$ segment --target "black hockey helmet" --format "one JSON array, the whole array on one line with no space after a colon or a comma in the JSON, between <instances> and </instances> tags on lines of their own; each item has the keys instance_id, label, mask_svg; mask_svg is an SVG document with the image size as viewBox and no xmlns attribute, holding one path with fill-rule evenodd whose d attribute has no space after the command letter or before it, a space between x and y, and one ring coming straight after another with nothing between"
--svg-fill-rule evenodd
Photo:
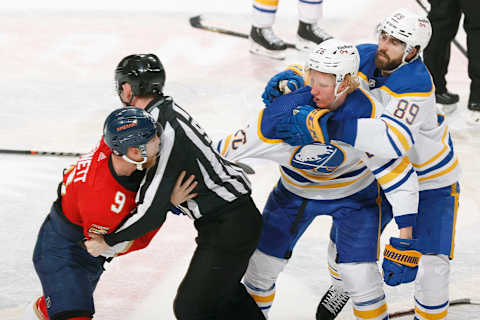
<instances>
[{"instance_id":1,"label":"black hockey helmet","mask_svg":"<svg viewBox=\"0 0 480 320\"><path fill-rule=\"evenodd\" d=\"M132 88L133 95L136 96L162 95L162 92L166 77L164 68L158 57L154 54L132 54L122 59L115 70L115 78L117 93L120 95L122 88L122 84L129 83Z\"/></svg>"},{"instance_id":2,"label":"black hockey helmet","mask_svg":"<svg viewBox=\"0 0 480 320\"><path fill-rule=\"evenodd\" d=\"M157 125L155 120L149 113L142 109L134 107L121 107L121 108L114 110L105 120L103 132L106 144L111 148L113 153L117 155L125 155L129 147L138 147L143 153L146 152L146 145L156 134L159 135L161 127Z\"/></svg>"}]
</instances>

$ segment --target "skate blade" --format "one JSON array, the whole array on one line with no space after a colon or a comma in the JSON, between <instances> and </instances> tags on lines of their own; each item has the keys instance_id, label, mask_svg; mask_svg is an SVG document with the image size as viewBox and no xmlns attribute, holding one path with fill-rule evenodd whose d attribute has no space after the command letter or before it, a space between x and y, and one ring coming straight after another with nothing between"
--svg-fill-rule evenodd
<instances>
[{"instance_id":1,"label":"skate blade","mask_svg":"<svg viewBox=\"0 0 480 320\"><path fill-rule=\"evenodd\" d=\"M304 39L297 35L296 46L297 49L304 52L309 52L317 45L315 42ZM330 39L331 39L331 37L326 39L323 41Z\"/></svg>"},{"instance_id":2,"label":"skate blade","mask_svg":"<svg viewBox=\"0 0 480 320\"><path fill-rule=\"evenodd\" d=\"M316 45L317 44L313 42L302 38L297 35L296 48L301 51L306 52L310 52Z\"/></svg>"},{"instance_id":3,"label":"skate blade","mask_svg":"<svg viewBox=\"0 0 480 320\"><path fill-rule=\"evenodd\" d=\"M265 56L274 59L280 60L284 60L285 58L285 51L287 50L269 50L261 46L253 41L251 41L251 45L249 51L253 54Z\"/></svg>"},{"instance_id":4,"label":"skate blade","mask_svg":"<svg viewBox=\"0 0 480 320\"><path fill-rule=\"evenodd\" d=\"M457 110L457 103L453 103L455 104L450 104L446 105L438 104L437 105L442 112L446 114L450 114Z\"/></svg>"}]
</instances>

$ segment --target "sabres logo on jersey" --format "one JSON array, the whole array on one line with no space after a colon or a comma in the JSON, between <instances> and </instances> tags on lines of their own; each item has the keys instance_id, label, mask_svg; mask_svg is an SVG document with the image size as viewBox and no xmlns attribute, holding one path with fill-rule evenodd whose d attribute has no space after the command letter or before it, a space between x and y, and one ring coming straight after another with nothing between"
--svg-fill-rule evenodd
<instances>
[{"instance_id":1,"label":"sabres logo on jersey","mask_svg":"<svg viewBox=\"0 0 480 320\"><path fill-rule=\"evenodd\" d=\"M330 144L313 143L313 144L306 145L301 147L296 150L291 159L291 165L296 168L301 169L314 170L318 172L329 174L336 170L345 160L344 152L337 146Z\"/></svg>"}]
</instances>

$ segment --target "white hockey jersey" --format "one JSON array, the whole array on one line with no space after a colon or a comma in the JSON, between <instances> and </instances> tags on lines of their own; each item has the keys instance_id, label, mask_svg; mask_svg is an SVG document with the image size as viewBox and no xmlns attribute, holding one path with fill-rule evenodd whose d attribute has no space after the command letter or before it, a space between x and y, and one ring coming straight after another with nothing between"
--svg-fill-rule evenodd
<instances>
[{"instance_id":1,"label":"white hockey jersey","mask_svg":"<svg viewBox=\"0 0 480 320\"><path fill-rule=\"evenodd\" d=\"M301 146L291 146L275 137L275 127L278 122L289 115L298 104L291 102L277 108L273 106L261 110L257 118L245 128L237 131L218 142L217 151L229 160L233 161L249 158L259 158L271 160L279 164L282 184L291 192L307 199L320 200L340 199L354 194L369 186L377 178L393 208L395 219L400 226L409 226L417 212L418 200L418 186L417 177L407 158L387 160L369 156L340 141L332 140L330 144L315 143ZM339 120L354 115L360 118L366 117L370 118L378 115L375 100L365 91L359 89L350 94L346 101L335 113L331 118ZM305 87L304 91L309 95L309 87ZM357 107L360 101L363 108ZM289 95L285 95L282 99L286 99Z\"/></svg>"},{"instance_id":2,"label":"white hockey jersey","mask_svg":"<svg viewBox=\"0 0 480 320\"><path fill-rule=\"evenodd\" d=\"M419 58L408 64L404 65L387 77L376 74L375 57L377 45L366 44L358 46L361 59L359 76L361 80L361 86L370 92L379 102L379 113L383 114L377 119L359 119L356 123L356 136L354 140L354 148L387 158L408 156L418 176L420 190L434 189L448 186L458 182L460 175L460 167L454 151L451 137L443 115L437 113L433 83L427 68Z\"/></svg>"}]
</instances>

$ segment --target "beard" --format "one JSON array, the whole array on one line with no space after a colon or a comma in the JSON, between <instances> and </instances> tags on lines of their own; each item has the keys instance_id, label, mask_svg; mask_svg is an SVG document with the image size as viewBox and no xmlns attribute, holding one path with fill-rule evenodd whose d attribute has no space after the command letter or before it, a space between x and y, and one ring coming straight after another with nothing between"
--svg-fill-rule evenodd
<instances>
[{"instance_id":1,"label":"beard","mask_svg":"<svg viewBox=\"0 0 480 320\"><path fill-rule=\"evenodd\" d=\"M383 52L381 52L377 51L375 58L375 64L377 68L383 71L391 71L398 67L402 62L401 60L402 58L397 59L393 60L387 55Z\"/></svg>"},{"instance_id":2,"label":"beard","mask_svg":"<svg viewBox=\"0 0 480 320\"><path fill-rule=\"evenodd\" d=\"M148 169L153 167L156 163L158 156L158 155L154 156L151 156L147 158L147 161L141 166L145 169Z\"/></svg>"}]
</instances>

